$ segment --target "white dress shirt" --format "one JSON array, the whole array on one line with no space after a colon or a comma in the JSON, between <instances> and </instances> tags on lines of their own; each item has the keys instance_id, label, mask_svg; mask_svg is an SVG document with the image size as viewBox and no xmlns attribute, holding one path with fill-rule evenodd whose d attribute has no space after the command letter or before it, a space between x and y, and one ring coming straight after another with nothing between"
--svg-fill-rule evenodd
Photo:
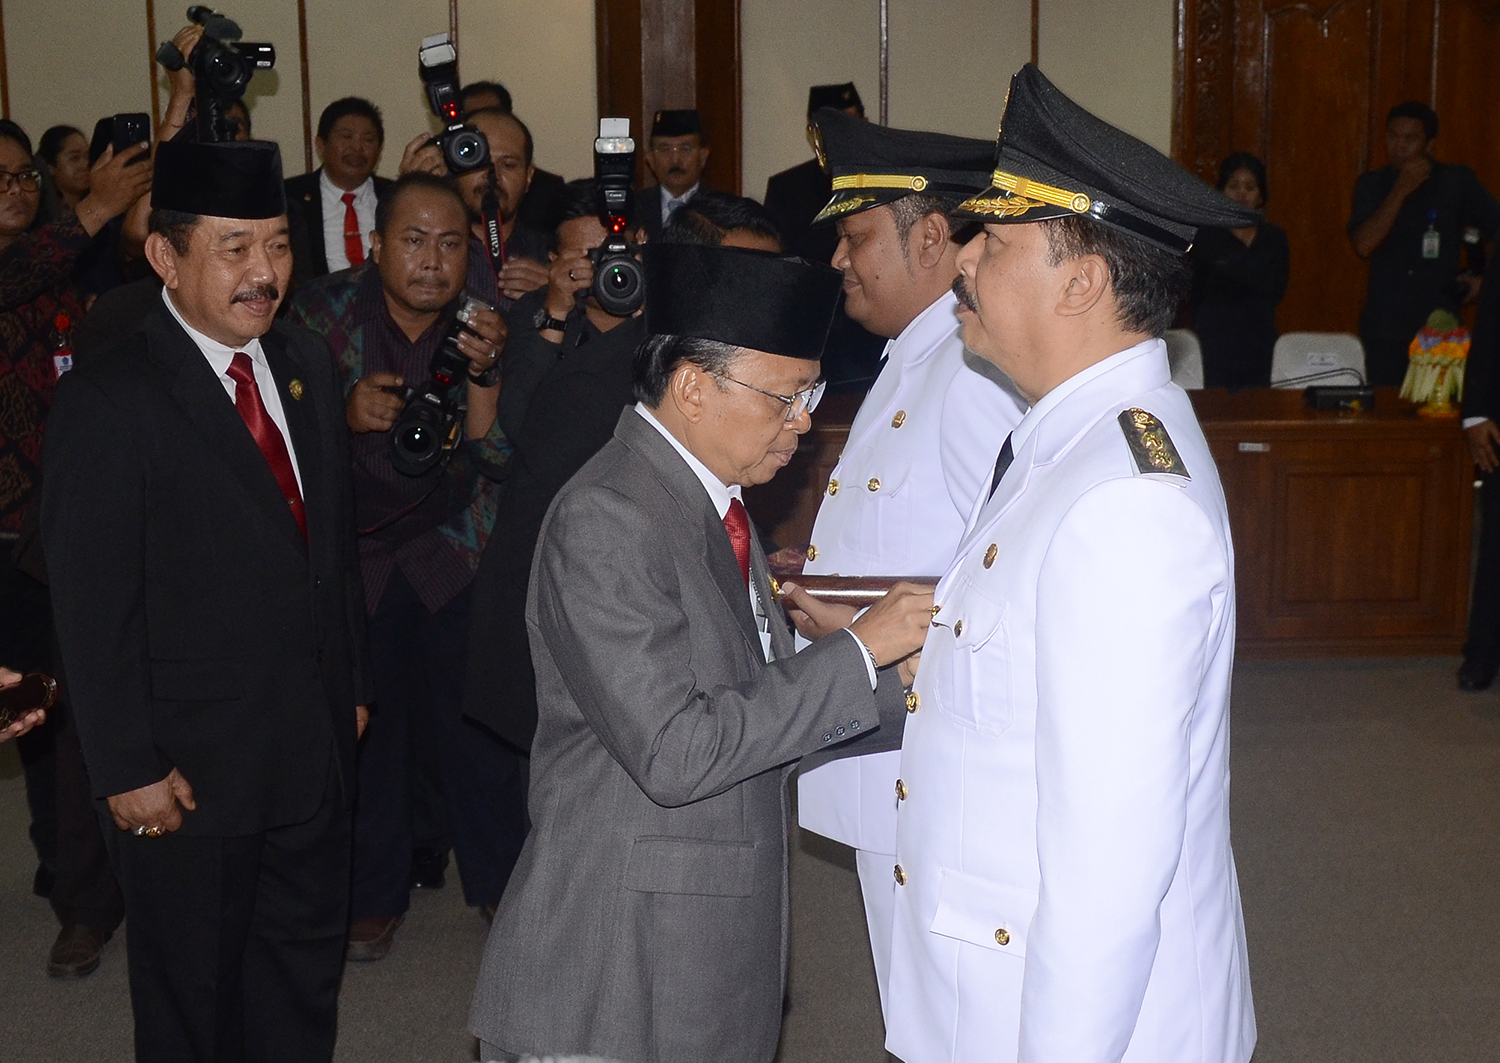
<instances>
[{"instance_id":1,"label":"white dress shirt","mask_svg":"<svg viewBox=\"0 0 1500 1063\"><path fill-rule=\"evenodd\" d=\"M235 381L227 374L234 357L241 349L250 358L256 383L264 406L285 441L300 493L306 498L296 452L288 426L276 383L258 337L240 349L230 348L198 331L185 320L172 300L168 289L163 287L162 298L171 315L195 343L224 387L232 404L235 400L237 387Z\"/></svg>"},{"instance_id":2,"label":"white dress shirt","mask_svg":"<svg viewBox=\"0 0 1500 1063\"><path fill-rule=\"evenodd\" d=\"M694 184L679 197L674 197L663 184L659 186L661 205L661 220L664 226L675 210L689 201L699 190L701 182Z\"/></svg>"},{"instance_id":3,"label":"white dress shirt","mask_svg":"<svg viewBox=\"0 0 1500 1063\"><path fill-rule=\"evenodd\" d=\"M732 499L743 499L740 485L726 485L676 438L653 414L643 403L636 403L635 411L668 441L688 465L705 489L721 521L728 512ZM761 634L762 645L767 660L771 660L767 613L752 581L749 590L750 605ZM864 643L853 632L846 630L859 646L873 690L878 685L874 663Z\"/></svg>"},{"instance_id":4,"label":"white dress shirt","mask_svg":"<svg viewBox=\"0 0 1500 1063\"><path fill-rule=\"evenodd\" d=\"M345 248L345 205L342 198L346 191L333 183L325 171L319 170L319 183L321 191L325 253L329 272L336 272L350 267ZM355 211L359 225L361 243L368 261L370 248L369 233L373 231L377 198L372 176L353 191Z\"/></svg>"}]
</instances>

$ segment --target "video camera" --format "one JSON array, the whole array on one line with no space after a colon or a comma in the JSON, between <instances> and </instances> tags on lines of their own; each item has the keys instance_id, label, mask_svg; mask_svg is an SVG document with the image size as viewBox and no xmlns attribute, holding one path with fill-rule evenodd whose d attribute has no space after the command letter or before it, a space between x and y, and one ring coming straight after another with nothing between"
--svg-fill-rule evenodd
<instances>
[{"instance_id":1,"label":"video camera","mask_svg":"<svg viewBox=\"0 0 1500 1063\"><path fill-rule=\"evenodd\" d=\"M431 141L442 150L450 175L455 177L482 169L490 164L489 146L483 135L463 121L457 63L457 53L448 32L425 37L419 49L419 74L426 90L431 111L445 124L445 130Z\"/></svg>"},{"instance_id":2,"label":"video camera","mask_svg":"<svg viewBox=\"0 0 1500 1063\"><path fill-rule=\"evenodd\" d=\"M432 469L442 455L453 450L459 442L461 422L458 398L459 388L469 373L470 361L457 344L458 336L478 309L489 309L483 302L464 295L454 319L432 359L429 380L421 386L388 389L402 398L405 404L392 431L390 442L392 466L406 476L420 476Z\"/></svg>"},{"instance_id":3,"label":"video camera","mask_svg":"<svg viewBox=\"0 0 1500 1063\"><path fill-rule=\"evenodd\" d=\"M605 242L589 253L594 267L594 278L591 293L606 312L621 317L633 314L642 304L645 286L644 272L636 256L639 249L626 235L635 171L635 143L631 137L628 118L602 118L594 146L595 178L600 190L599 219L607 234Z\"/></svg>"},{"instance_id":4,"label":"video camera","mask_svg":"<svg viewBox=\"0 0 1500 1063\"><path fill-rule=\"evenodd\" d=\"M189 21L203 26L203 35L187 60L172 41L161 42L156 54L157 62L173 73L188 64L195 81L196 139L201 142L219 142L234 140L237 126L227 115L229 107L243 96L255 69L271 69L275 63L275 48L270 43L241 41L242 31L237 23L206 6L188 7L186 14Z\"/></svg>"}]
</instances>

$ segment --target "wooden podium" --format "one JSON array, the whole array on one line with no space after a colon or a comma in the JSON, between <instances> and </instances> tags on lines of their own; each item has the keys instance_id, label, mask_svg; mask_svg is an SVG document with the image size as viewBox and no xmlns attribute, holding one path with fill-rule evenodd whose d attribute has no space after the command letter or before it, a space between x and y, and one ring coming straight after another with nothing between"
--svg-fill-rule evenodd
<instances>
[{"instance_id":1,"label":"wooden podium","mask_svg":"<svg viewBox=\"0 0 1500 1063\"><path fill-rule=\"evenodd\" d=\"M1190 392L1225 486L1236 556L1239 654L1244 657L1452 654L1461 650L1466 622L1474 473L1457 421L1424 419L1392 389L1380 389L1373 411L1353 413L1309 409L1301 391L1266 388L1229 393L1220 389ZM859 396L833 396L821 407L793 462L770 483L746 492L748 510L777 546L806 544L831 471L843 449Z\"/></svg>"},{"instance_id":2,"label":"wooden podium","mask_svg":"<svg viewBox=\"0 0 1500 1063\"><path fill-rule=\"evenodd\" d=\"M1458 421L1424 419L1392 389L1378 389L1374 410L1356 413L1311 410L1300 391L1265 388L1242 391L1204 390L1190 394L1217 463L1227 499L1236 556L1239 655L1247 657L1458 653L1463 643L1466 623L1474 474Z\"/></svg>"}]
</instances>

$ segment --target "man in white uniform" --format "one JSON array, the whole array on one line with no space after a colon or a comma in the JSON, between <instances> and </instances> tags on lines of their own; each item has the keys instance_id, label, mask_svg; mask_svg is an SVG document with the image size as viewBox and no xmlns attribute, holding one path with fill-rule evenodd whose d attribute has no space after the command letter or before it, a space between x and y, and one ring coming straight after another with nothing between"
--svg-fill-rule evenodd
<instances>
[{"instance_id":1,"label":"man in white uniform","mask_svg":"<svg viewBox=\"0 0 1500 1063\"><path fill-rule=\"evenodd\" d=\"M1162 333L1171 323L1186 277L1180 260L1200 226L1246 227L1257 220L1141 143L1085 112L1028 65L1011 80L991 188L957 212L984 222L984 232L959 253L963 335L969 348L1003 368L1033 405L999 452L993 494L981 504L937 593L902 749L887 1049L907 1063L1023 1061L1033 1063L1245 1063L1255 1037L1241 905L1230 844L1228 715L1235 609L1232 553L1223 492L1187 394L1171 383Z\"/></svg>"},{"instance_id":2,"label":"man in white uniform","mask_svg":"<svg viewBox=\"0 0 1500 1063\"><path fill-rule=\"evenodd\" d=\"M966 365L953 290L959 246L947 216L959 203L987 187L994 150L991 142L884 127L824 108L814 115L833 180L833 196L816 221L836 220L839 238L832 264L843 271L847 314L871 333L888 337L885 364L856 417L839 463L833 471L813 529L806 573L938 577L948 568L980 491L987 490L995 452L1026 409L1023 399ZM800 825L855 848L878 985L885 1004L890 952L899 749L821 762L805 761L797 786Z\"/></svg>"}]
</instances>

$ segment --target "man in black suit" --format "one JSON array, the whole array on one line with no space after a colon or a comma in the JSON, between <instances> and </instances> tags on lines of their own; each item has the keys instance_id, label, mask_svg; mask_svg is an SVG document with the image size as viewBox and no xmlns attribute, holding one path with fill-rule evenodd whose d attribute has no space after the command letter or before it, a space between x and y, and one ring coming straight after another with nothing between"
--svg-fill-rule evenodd
<instances>
[{"instance_id":1,"label":"man in black suit","mask_svg":"<svg viewBox=\"0 0 1500 1063\"><path fill-rule=\"evenodd\" d=\"M658 183L641 189L638 195L638 212L649 241L659 239L665 225L675 210L688 201L699 191L710 151L700 117L695 109L655 111L645 159L646 164Z\"/></svg>"},{"instance_id":2,"label":"man in black suit","mask_svg":"<svg viewBox=\"0 0 1500 1063\"><path fill-rule=\"evenodd\" d=\"M1473 584L1467 640L1462 652L1464 659L1458 673L1458 687L1470 691L1485 690L1492 684L1500 663L1500 452L1496 452L1500 441L1500 325L1500 254L1492 255L1481 286L1467 368L1468 372L1462 403L1463 426L1474 460L1480 470L1483 484L1479 494L1481 525L1478 565Z\"/></svg>"},{"instance_id":3,"label":"man in black suit","mask_svg":"<svg viewBox=\"0 0 1500 1063\"><path fill-rule=\"evenodd\" d=\"M813 262L829 263L839 240L834 226L813 226L813 219L830 200L832 189L813 115L822 107L830 107L860 119L866 118L864 108L854 83L847 83L812 86L809 91L807 111L807 137L816 157L769 177L764 202L786 240L787 250Z\"/></svg>"},{"instance_id":4,"label":"man in black suit","mask_svg":"<svg viewBox=\"0 0 1500 1063\"><path fill-rule=\"evenodd\" d=\"M137 329L66 376L58 389L45 449L42 529L52 582L57 630L82 746L126 909L137 1060L328 1061L332 1056L349 892L350 812L355 742L367 716L364 610L354 547L348 437L333 361L322 339L274 320L291 272L279 151L271 142L167 143L158 148L146 257L164 281L163 297Z\"/></svg>"},{"instance_id":5,"label":"man in black suit","mask_svg":"<svg viewBox=\"0 0 1500 1063\"><path fill-rule=\"evenodd\" d=\"M381 111L368 100L350 96L329 103L320 116L315 142L322 165L315 171L285 180L293 265L292 286L314 278L363 264L368 256L377 202L393 182L374 176L385 137Z\"/></svg>"}]
</instances>

